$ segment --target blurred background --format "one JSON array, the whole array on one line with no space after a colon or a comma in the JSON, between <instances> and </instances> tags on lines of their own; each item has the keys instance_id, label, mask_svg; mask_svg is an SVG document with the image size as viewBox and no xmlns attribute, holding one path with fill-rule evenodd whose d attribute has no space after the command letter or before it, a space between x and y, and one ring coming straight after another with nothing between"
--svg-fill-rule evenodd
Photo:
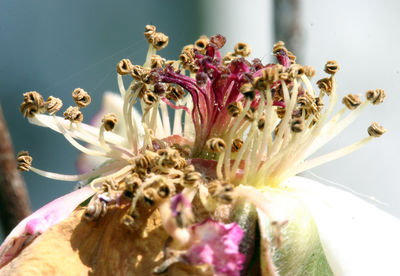
<instances>
[{"instance_id":1,"label":"blurred background","mask_svg":"<svg viewBox=\"0 0 400 276\"><path fill-rule=\"evenodd\" d=\"M397 28L400 24L400 2L394 0L380 1L376 0L362 1L261 0L240 1L222 0L185 1L181 0L160 1L105 0L67 1L43 0L39 2L26 0L15 1L3 0L0 5L0 101L16 152L25 148L33 156L35 167L67 174L77 173L75 166L78 153L63 137L50 130L31 125L18 113L23 92L36 90L46 97L52 95L63 99L65 108L73 103L71 92L79 86L91 94L93 103L84 109L85 121L89 120L101 106L102 94L106 91L117 91L115 65L123 58L129 58L136 64L143 64L148 44L142 36L145 24L152 24L169 36L169 46L159 53L168 59L177 59L182 47L193 42L203 33L209 36L220 33L228 38L224 51L231 51L235 42L242 41L249 43L253 49L252 57L259 57L266 63L273 60L272 45L278 40L285 40L288 48L297 55L300 64L313 66L317 71L315 81L324 76L323 69L326 60L337 60L341 68L337 76L339 95L364 93L369 89L383 88L387 93L387 101L377 107L370 106L357 122L320 152L322 153L342 147L365 137L367 128L371 122L377 121L388 129L387 134L350 155L312 170L304 175L311 178L322 177L365 195L367 199L372 196L382 202L370 201L381 208L400 218L400 177L397 171L400 161L400 146L399 107L395 106L400 97L400 56L396 53L400 41ZM28 172L24 176L33 210L74 189L75 183L53 181ZM318 180L328 185L337 185L323 180Z\"/></svg>"}]
</instances>

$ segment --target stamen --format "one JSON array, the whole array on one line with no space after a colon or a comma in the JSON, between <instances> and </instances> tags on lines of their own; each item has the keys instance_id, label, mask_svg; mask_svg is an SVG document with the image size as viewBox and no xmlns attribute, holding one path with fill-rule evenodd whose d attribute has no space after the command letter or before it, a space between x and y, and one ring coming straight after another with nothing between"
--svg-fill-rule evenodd
<instances>
[{"instance_id":1,"label":"stamen","mask_svg":"<svg viewBox=\"0 0 400 276\"><path fill-rule=\"evenodd\" d=\"M72 96L74 100L78 107L83 108L81 107L85 107L91 103L91 98L89 94L84 90L80 88L76 88L72 93Z\"/></svg>"}]
</instances>

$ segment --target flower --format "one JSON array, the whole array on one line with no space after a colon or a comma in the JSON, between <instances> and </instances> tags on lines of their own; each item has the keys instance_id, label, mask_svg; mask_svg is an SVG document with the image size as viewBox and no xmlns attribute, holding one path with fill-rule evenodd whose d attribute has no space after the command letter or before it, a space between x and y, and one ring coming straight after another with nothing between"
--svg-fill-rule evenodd
<instances>
[{"instance_id":1,"label":"flower","mask_svg":"<svg viewBox=\"0 0 400 276\"><path fill-rule=\"evenodd\" d=\"M20 110L32 123L48 127L60 133L87 157L80 157L80 168L86 172L76 175L65 175L44 171L32 166L33 160L25 150L18 155L19 167L57 180L86 182L93 189L94 196L85 195L61 207L54 203L54 210L63 209L57 220L50 220L47 212L23 222L17 229L25 228L34 235L31 243L13 246L7 238L2 248L18 248L1 255L4 272L23 273L34 268L37 274L65 271L62 260L76 260L68 269L76 274L90 272L96 273L145 274L153 273L172 275L238 275L242 273L269 275L374 275L384 272L389 275L398 271L393 253L400 243L395 234L400 228L399 221L348 194L294 175L350 153L387 131L375 122L369 126L367 137L342 149L317 157L309 157L349 126L369 104L377 105L385 99L385 92L380 89L367 91L363 101L359 95L349 94L341 99L344 106L337 114L332 114L338 99L335 76L340 68L336 61L328 61L325 66L326 77L317 81L318 93L311 83L315 69L295 63L296 57L279 41L272 49L278 63L264 64L259 59L247 60L252 48L240 41L232 51L222 56L221 49L225 43L224 36L201 37L194 44L185 46L177 60L166 61L156 53L168 45L168 37L151 26L147 26L144 34L150 45L144 66L135 65L128 59L121 60L117 66L120 97L107 93L113 105L105 105L93 121L98 127L83 123L82 109L91 102L90 95L80 87L73 91L76 106L67 107L63 118L55 115L62 107L61 100L50 96L46 102L38 92L26 92ZM375 235L384 243L374 242L369 251L363 249L373 241ZM85 206L72 211L83 199L88 199ZM141 116L135 109L136 102L140 102ZM126 87L123 80L132 77L131 83ZM382 227L392 235L382 236ZM13 238L18 240L21 230Z\"/></svg>"}]
</instances>

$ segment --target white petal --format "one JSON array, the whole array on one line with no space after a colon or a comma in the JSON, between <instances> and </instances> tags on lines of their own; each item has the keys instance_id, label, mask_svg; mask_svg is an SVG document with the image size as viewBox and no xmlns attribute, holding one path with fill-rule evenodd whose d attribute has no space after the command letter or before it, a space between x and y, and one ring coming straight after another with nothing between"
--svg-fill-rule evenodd
<instances>
[{"instance_id":1,"label":"white petal","mask_svg":"<svg viewBox=\"0 0 400 276\"><path fill-rule=\"evenodd\" d=\"M400 275L399 255L400 245L400 220L395 218L352 194L332 187L325 186L315 181L300 177L293 177L285 183L288 187L293 187L297 195L302 199L313 215L327 259L335 275L349 275L353 276L362 275Z\"/></svg>"}]
</instances>

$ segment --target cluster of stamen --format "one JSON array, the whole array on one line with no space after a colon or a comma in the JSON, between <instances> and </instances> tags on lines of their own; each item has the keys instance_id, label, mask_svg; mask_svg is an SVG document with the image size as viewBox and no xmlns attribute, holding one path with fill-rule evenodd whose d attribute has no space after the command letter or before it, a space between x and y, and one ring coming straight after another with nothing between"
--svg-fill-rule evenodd
<instances>
[{"instance_id":1,"label":"cluster of stamen","mask_svg":"<svg viewBox=\"0 0 400 276\"><path fill-rule=\"evenodd\" d=\"M318 93L310 82L316 71L310 66L295 64L296 56L285 48L284 42L277 42L272 49L278 63L263 64L258 58L251 61L244 59L251 54L251 49L246 43L240 42L234 47L234 51L222 56L219 50L225 45L225 38L219 34L210 38L202 36L195 43L184 47L178 60L166 60L155 53L168 45L168 36L156 31L155 26L147 25L144 35L150 45L144 65L135 65L126 58L117 63L118 83L123 103L122 112L126 133L112 133L119 119L112 113L104 115L99 128L84 124L81 109L91 103L90 94L78 87L72 94L76 106L67 107L63 119L54 115L62 108L62 100L50 96L45 103L38 92L26 92L19 110L33 123L51 128L63 134L72 145L86 154L99 158L105 158L106 163L92 171L79 175L64 175L43 171L31 166L32 159L26 151L18 154L19 170L31 170L44 176L65 181L81 181L90 180L90 185L96 192L86 209L85 217L90 220L100 219L111 205L126 207L127 213L122 219L123 224L137 230L138 217L143 220L142 210L148 216L159 207L160 213L172 196L182 193L190 203L197 195L206 210L212 212L218 204L228 204L242 196L263 210L261 196L248 192L242 185L261 187L267 185L278 185L291 176L347 154L359 148L374 137L380 137L386 130L374 122L368 129L369 136L345 148L308 160L306 159L349 126L369 103L375 105L383 102L386 93L380 89L367 91L366 100L362 101L359 95L349 94L342 99L344 106L337 114L331 116L338 97L335 76L339 69L337 61L327 61L324 70L329 76L317 81ZM140 103L142 115L139 124L133 113L135 103ZM215 169L215 174L204 175L204 167ZM132 78L130 85L126 88L123 76ZM180 227L186 226L178 216L175 223ZM171 108L175 115L170 119ZM83 146L78 140L88 143Z\"/></svg>"}]
</instances>

